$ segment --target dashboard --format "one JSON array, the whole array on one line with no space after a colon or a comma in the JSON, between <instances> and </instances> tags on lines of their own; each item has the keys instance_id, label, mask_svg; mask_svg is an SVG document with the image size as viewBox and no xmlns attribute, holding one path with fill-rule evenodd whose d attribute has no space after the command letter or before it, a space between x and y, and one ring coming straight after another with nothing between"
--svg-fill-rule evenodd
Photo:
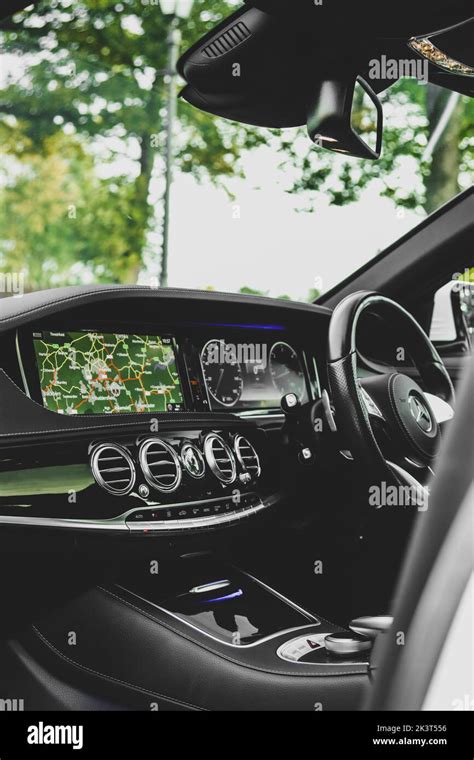
<instances>
[{"instance_id":1,"label":"dashboard","mask_svg":"<svg viewBox=\"0 0 474 760\"><path fill-rule=\"evenodd\" d=\"M87 531L140 537L177 535L246 525L246 518L274 509L284 500L281 434L284 421L280 399L290 391L303 403L319 399L325 383L325 355L330 311L319 307L250 296L118 286L59 289L3 301L0 319L0 528Z\"/></svg>"},{"instance_id":2,"label":"dashboard","mask_svg":"<svg viewBox=\"0 0 474 760\"><path fill-rule=\"evenodd\" d=\"M317 358L307 356L298 333L289 333L283 325L213 324L159 325L133 333L112 323L99 326L67 325L46 328L36 324L18 331L16 340L17 352L25 393L48 410L62 415L108 415L175 412L185 410L235 412L279 409L281 397L293 392L302 403L320 396Z\"/></svg>"}]
</instances>

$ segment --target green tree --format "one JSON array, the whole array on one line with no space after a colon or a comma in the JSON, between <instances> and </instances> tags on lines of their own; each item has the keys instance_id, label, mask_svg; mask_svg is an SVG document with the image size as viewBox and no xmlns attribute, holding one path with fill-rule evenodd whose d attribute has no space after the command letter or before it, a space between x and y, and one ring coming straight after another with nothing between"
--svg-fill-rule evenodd
<instances>
[{"instance_id":1,"label":"green tree","mask_svg":"<svg viewBox=\"0 0 474 760\"><path fill-rule=\"evenodd\" d=\"M154 209L150 201L150 187L154 170L160 171L160 161L164 148L164 105L165 93L163 73L166 65L166 45L167 21L156 3L146 3L141 0L46 0L4 23L3 48L5 52L29 56L25 76L13 78L3 92L0 107L0 138L16 157L26 161L40 153L47 138L59 132L73 133L92 143L103 138L115 139L116 148L108 148L110 161L126 157L133 165L134 180L116 178L124 189L120 201L129 231L123 241L123 250L119 251L121 266L112 268L114 278L121 282L135 282L141 266L148 231L154 220ZM253 145L258 138L244 127L232 127L190 107L182 102L179 111L180 124L177 163L181 171L190 172L199 178L209 175L215 180L235 174L240 153L248 138ZM188 45L216 23L237 4L231 0L217 0L209 12L209 4L203 0L197 0L191 17L184 26L184 45ZM90 257L110 270L109 251L90 247ZM64 205L74 204L74 198L63 194Z\"/></svg>"},{"instance_id":2,"label":"green tree","mask_svg":"<svg viewBox=\"0 0 474 760\"><path fill-rule=\"evenodd\" d=\"M424 160L425 149L451 94L448 90L432 85L424 86L413 80L404 79L398 82L381 96L385 109L390 115L390 126L385 126L382 156L378 161L347 159L317 148L301 149L297 139L285 132L277 135L273 145L282 152L282 168L297 175L287 187L288 192L309 195L308 210L312 209L311 196L323 191L333 205L344 205L357 200L364 189L375 179L379 182L381 195L391 198L399 207L420 210L428 214L474 180L474 138L472 127L474 120L474 99L467 97L461 97L444 132L431 156ZM419 181L408 188L400 178L400 172L407 160L412 160ZM396 118L396 111L404 115ZM306 139L303 129L300 134Z\"/></svg>"},{"instance_id":3,"label":"green tree","mask_svg":"<svg viewBox=\"0 0 474 760\"><path fill-rule=\"evenodd\" d=\"M0 251L1 261L25 265L32 288L74 281L86 267L95 281L134 283L142 267L149 231L156 227L156 211L151 199L152 181L162 175L164 146L164 80L167 22L156 3L146 0L45 0L3 24L3 50L23 58L24 73L13 76L2 94L0 105L0 142L15 164L13 173L7 165L2 191L4 223ZM310 147L305 132L254 129L215 118L180 102L176 139L177 169L221 184L238 172L241 152L267 142L279 151L288 180L287 192L300 194L309 209L314 207L314 196L321 191L335 206L355 202L370 182L377 182L381 192L399 206L427 213L472 181L474 174L474 99L461 97L449 124L431 157L423 161L423 154L450 92L404 79L382 95L389 124L385 130L383 154L379 162L359 161ZM235 0L205 0L196 0L191 18L184 23L184 49L240 4ZM410 161L417 179L407 187L401 172ZM76 208L75 225L69 209ZM36 221L30 231L30 217Z\"/></svg>"},{"instance_id":4,"label":"green tree","mask_svg":"<svg viewBox=\"0 0 474 760\"><path fill-rule=\"evenodd\" d=\"M10 165L3 173L0 192L0 267L7 271L24 272L26 290L36 290L56 285L80 283L87 275L97 282L120 282L131 267L127 253L133 249L133 228L128 222L128 184L116 186L114 182L99 179L94 172L94 161L77 138L58 133L43 139L40 153L32 152L30 145L27 165L17 162L13 171ZM94 257L93 251L101 251L100 257Z\"/></svg>"}]
</instances>

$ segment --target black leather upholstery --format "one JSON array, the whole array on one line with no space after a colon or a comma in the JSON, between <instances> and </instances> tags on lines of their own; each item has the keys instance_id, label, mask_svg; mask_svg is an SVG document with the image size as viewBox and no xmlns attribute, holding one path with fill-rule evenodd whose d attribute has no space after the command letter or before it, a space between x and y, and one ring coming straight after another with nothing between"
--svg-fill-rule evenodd
<instances>
[{"instance_id":1,"label":"black leather upholstery","mask_svg":"<svg viewBox=\"0 0 474 760\"><path fill-rule=\"evenodd\" d=\"M95 693L97 688L119 691L121 701L130 704L128 693L142 694L142 709L150 709L149 704L156 701L189 709L222 710L332 710L357 709L368 686L367 666L363 664L306 665L287 663L276 656L277 646L297 634L287 633L252 647L233 647L214 640L120 588L115 586L92 590L35 626L33 647L40 658L46 657L49 664L56 671L61 668L71 683L76 678L87 681L89 690ZM322 621L316 632L340 630L332 624ZM76 645L67 644L70 632L76 633ZM316 630L308 626L308 633Z\"/></svg>"},{"instance_id":2,"label":"black leather upholstery","mask_svg":"<svg viewBox=\"0 0 474 760\"><path fill-rule=\"evenodd\" d=\"M267 297L173 288L153 288L145 286L133 286L101 285L99 286L76 286L57 288L25 294L21 299L12 298L0 299L0 333L33 321L82 305L109 302L125 299L133 309L133 300L154 299L157 304L164 304L172 300L181 300L187 303L195 303L198 309L199 304L212 302L224 304L229 303L246 303L249 307L259 306L292 312L305 311L310 313L331 314L330 310L323 307L307 303L291 301L283 301Z\"/></svg>"}]
</instances>

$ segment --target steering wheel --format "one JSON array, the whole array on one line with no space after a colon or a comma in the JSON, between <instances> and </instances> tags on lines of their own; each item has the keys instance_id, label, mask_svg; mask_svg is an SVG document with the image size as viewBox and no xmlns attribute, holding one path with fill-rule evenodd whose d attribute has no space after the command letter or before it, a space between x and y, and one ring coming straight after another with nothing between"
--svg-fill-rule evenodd
<instances>
[{"instance_id":1,"label":"steering wheel","mask_svg":"<svg viewBox=\"0 0 474 760\"><path fill-rule=\"evenodd\" d=\"M440 437L440 423L452 418L454 413L454 390L449 376L441 358L429 338L411 314L393 300L373 292L361 291L350 295L340 302L334 310L329 328L328 349L328 372L331 397L337 429L352 458L368 468L372 477L381 480L387 477L387 468L398 483L420 486L419 481L408 472L407 468L419 472L431 467L435 459ZM408 375L395 370L365 378L358 379L356 335L359 318L367 310L389 321L400 337L400 345L412 360L420 376L424 389Z\"/></svg>"}]
</instances>

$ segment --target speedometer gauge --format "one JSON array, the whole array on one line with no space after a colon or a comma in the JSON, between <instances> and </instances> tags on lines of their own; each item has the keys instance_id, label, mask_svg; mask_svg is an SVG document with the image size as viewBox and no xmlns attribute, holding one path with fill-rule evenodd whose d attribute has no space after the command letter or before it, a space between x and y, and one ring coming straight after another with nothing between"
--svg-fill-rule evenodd
<instances>
[{"instance_id":1,"label":"speedometer gauge","mask_svg":"<svg viewBox=\"0 0 474 760\"><path fill-rule=\"evenodd\" d=\"M229 346L223 340L210 340L203 348L201 352L201 361L205 382L210 396L221 405L228 407L234 406L240 399L243 387L242 368Z\"/></svg>"},{"instance_id":2,"label":"speedometer gauge","mask_svg":"<svg viewBox=\"0 0 474 760\"><path fill-rule=\"evenodd\" d=\"M305 390L305 379L300 360L295 350L288 344L284 342L277 342L273 346L270 352L270 372L274 386L280 395L283 396L289 393L294 393L301 400Z\"/></svg>"}]
</instances>

